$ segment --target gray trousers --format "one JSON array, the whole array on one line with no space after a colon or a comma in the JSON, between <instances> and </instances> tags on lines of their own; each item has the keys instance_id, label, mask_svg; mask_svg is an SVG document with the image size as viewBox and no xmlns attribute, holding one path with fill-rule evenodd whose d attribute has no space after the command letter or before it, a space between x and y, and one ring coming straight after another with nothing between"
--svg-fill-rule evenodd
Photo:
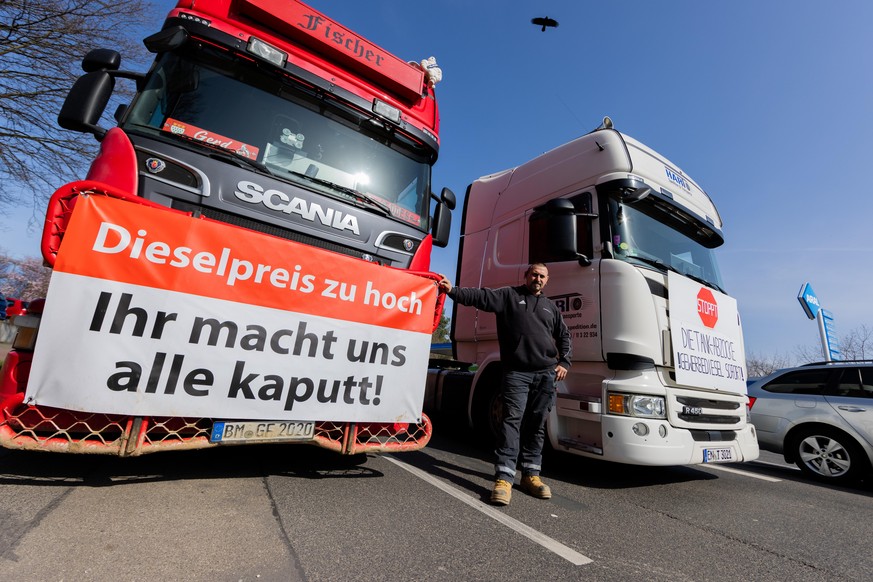
<instances>
[{"instance_id":1,"label":"gray trousers","mask_svg":"<svg viewBox=\"0 0 873 582\"><path fill-rule=\"evenodd\" d=\"M556 398L555 381L556 371L552 368L535 372L509 371L505 373L501 397L504 415L501 433L498 437L496 453L497 461L495 467L496 478L513 482L516 472L516 466L520 458L523 475L539 475L541 471L542 453L545 437L545 423Z\"/></svg>"}]
</instances>

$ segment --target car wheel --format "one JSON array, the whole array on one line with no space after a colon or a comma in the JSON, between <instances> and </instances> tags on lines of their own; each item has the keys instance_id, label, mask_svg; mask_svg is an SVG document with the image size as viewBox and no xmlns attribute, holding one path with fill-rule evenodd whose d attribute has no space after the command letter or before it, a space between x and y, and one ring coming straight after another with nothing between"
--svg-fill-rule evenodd
<instances>
[{"instance_id":1,"label":"car wheel","mask_svg":"<svg viewBox=\"0 0 873 582\"><path fill-rule=\"evenodd\" d=\"M804 429L793 441L793 452L796 465L807 475L816 479L832 481L850 481L856 478L864 469L866 465L862 450L852 438L842 432L825 427Z\"/></svg>"}]
</instances>

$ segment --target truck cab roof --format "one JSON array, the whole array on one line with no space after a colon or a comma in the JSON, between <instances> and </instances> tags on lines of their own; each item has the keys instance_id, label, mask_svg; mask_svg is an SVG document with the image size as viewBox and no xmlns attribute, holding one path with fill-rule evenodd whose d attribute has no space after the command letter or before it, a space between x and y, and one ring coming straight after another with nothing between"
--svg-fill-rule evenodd
<instances>
[{"instance_id":1,"label":"truck cab roof","mask_svg":"<svg viewBox=\"0 0 873 582\"><path fill-rule=\"evenodd\" d=\"M516 213L519 207L539 204L556 197L567 196L587 187L594 187L616 180L636 179L651 187L654 192L672 200L674 204L692 213L717 230L721 230L722 221L715 206L706 192L676 165L638 141L615 130L605 129L592 132L553 149L519 166L479 178L470 186L470 195L477 198L476 208L493 208L493 214L482 212L467 214L466 232L476 232L500 221L503 217ZM542 192L541 200L531 200L531 192Z\"/></svg>"}]
</instances>

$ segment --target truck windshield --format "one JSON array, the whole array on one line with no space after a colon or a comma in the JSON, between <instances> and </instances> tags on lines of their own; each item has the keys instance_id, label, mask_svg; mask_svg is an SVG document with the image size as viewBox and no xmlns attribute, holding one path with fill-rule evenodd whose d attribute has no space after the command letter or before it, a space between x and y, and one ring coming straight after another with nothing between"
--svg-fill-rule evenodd
<instances>
[{"instance_id":1,"label":"truck windshield","mask_svg":"<svg viewBox=\"0 0 873 582\"><path fill-rule=\"evenodd\" d=\"M146 86L133 103L122 127L131 134L145 134L158 139L173 139L182 147L219 147L234 155L256 162L252 167L267 170L276 177L342 200L369 201L367 207L382 215L388 210L393 218L423 230L427 229L430 198L430 162L434 152L356 110L295 82L284 74L267 70L248 60L237 59L217 49L201 47L196 54L168 53L160 57L150 73Z\"/></svg>"},{"instance_id":2,"label":"truck windshield","mask_svg":"<svg viewBox=\"0 0 873 582\"><path fill-rule=\"evenodd\" d=\"M721 244L720 237L689 215L651 196L633 204L623 204L613 198L609 198L609 212L615 259L656 267L660 271L672 270L724 292L721 276L713 249L707 247Z\"/></svg>"}]
</instances>

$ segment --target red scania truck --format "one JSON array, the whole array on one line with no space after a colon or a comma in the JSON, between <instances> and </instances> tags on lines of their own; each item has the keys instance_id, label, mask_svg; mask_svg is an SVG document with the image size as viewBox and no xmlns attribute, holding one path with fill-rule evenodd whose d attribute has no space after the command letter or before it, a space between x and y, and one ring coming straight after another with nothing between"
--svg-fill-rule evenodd
<instances>
[{"instance_id":1,"label":"red scania truck","mask_svg":"<svg viewBox=\"0 0 873 582\"><path fill-rule=\"evenodd\" d=\"M428 279L432 246L446 246L455 196L446 188L438 198L431 190L431 169L437 158L439 122L432 70L396 57L303 3L289 0L180 0L168 15L161 30L143 40L156 59L146 74L120 70L120 54L110 49L93 49L82 59L84 74L73 86L58 117L64 129L93 134L101 146L85 180L62 186L49 201L41 252L57 278L65 234L73 247L70 225L87 199L120 200L126 216L135 213L213 225L227 241L221 256L177 246L170 257L164 242L148 242L146 232L102 223L102 251L109 258L120 233L135 241L126 261L140 250L153 264L166 269L171 265L214 274L234 267L238 293L246 261L222 264L231 253L269 244L292 256L301 247L354 262L348 272L362 269L409 272ZM138 415L45 406L24 396L45 343L53 300L52 286L46 301L34 301L27 315L18 318L19 333L0 373L0 444L5 448L134 456L156 451L201 448L223 443L294 441L318 445L344 454L414 450L427 445L432 423L424 413L411 422L298 419L272 422L262 417L200 418L197 414ZM316 394L326 402L375 404L388 392L376 376L335 382L332 396L326 383L290 378L285 411ZM156 392L158 372L165 395L176 390L191 398L205 394L211 371L200 369L185 373L179 356L155 355L145 392ZM300 341L323 342L317 357L334 357L332 330L317 336L303 324L273 333L270 346L276 354L307 349ZM356 340L362 356L386 367L403 365L408 355L403 345L387 346L369 337L350 341L349 360ZM256 387L237 361L232 393L238 400L279 399L282 379ZM91 332L120 295L115 318L134 320L146 312L131 304L130 294L102 293L92 306ZM270 271L268 282L301 293L314 291L315 276L302 274L308 266L293 257L296 267ZM137 84L133 101L114 112L118 126L105 130L99 122L118 78ZM132 355L107 384L117 397L126 396L142 372ZM421 306L419 300L368 287L362 301L380 301L379 309ZM213 349L220 333L233 334L227 321L197 318L204 344ZM52 342L74 346L81 339L55 320ZM252 351L266 342L250 330L268 327L249 325L238 344ZM53 368L76 370L70 354L52 352ZM186 314L157 312L169 324ZM431 318L439 320L441 301L437 298ZM93 391L95 386L75 386L72 390ZM293 332L298 334L297 345L288 342ZM246 296L235 298L244 309Z\"/></svg>"}]
</instances>

